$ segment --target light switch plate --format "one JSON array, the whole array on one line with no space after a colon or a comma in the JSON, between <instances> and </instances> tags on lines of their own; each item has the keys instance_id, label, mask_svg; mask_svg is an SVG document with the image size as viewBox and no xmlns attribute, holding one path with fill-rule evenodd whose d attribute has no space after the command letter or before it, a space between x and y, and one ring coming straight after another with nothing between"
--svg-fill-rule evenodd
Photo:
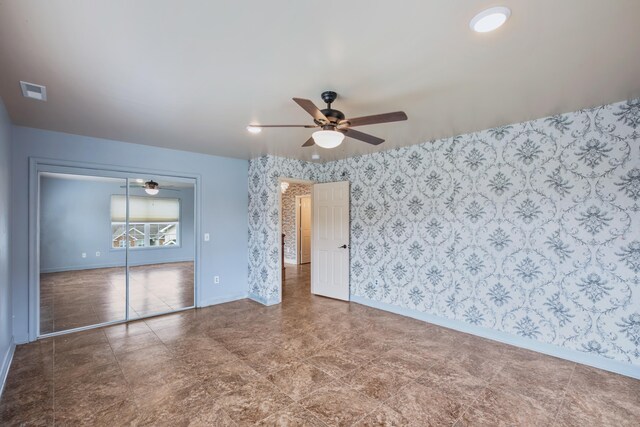
<instances>
[{"instance_id":1,"label":"light switch plate","mask_svg":"<svg viewBox=\"0 0 640 427\"><path fill-rule=\"evenodd\" d=\"M209 233L205 233L204 236L204 241L208 241L206 242L210 241L210 235Z\"/></svg>"}]
</instances>

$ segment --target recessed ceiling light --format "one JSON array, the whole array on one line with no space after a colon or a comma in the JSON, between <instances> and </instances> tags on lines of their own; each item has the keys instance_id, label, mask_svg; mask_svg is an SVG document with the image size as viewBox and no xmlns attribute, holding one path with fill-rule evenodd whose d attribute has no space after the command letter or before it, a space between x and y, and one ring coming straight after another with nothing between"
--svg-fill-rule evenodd
<instances>
[{"instance_id":1,"label":"recessed ceiling light","mask_svg":"<svg viewBox=\"0 0 640 427\"><path fill-rule=\"evenodd\" d=\"M470 28L475 31L481 33L493 31L503 25L510 16L511 12L509 8L500 6L490 8L483 11L474 16L470 22Z\"/></svg>"},{"instance_id":2,"label":"recessed ceiling light","mask_svg":"<svg viewBox=\"0 0 640 427\"><path fill-rule=\"evenodd\" d=\"M320 159L320 155L318 154L312 154L311 158L313 159L311 160L318 160Z\"/></svg>"},{"instance_id":3,"label":"recessed ceiling light","mask_svg":"<svg viewBox=\"0 0 640 427\"><path fill-rule=\"evenodd\" d=\"M42 101L46 101L46 87L44 86L22 81L20 81L20 84L23 96L25 97Z\"/></svg>"},{"instance_id":4,"label":"recessed ceiling light","mask_svg":"<svg viewBox=\"0 0 640 427\"><path fill-rule=\"evenodd\" d=\"M250 125L246 127L247 131L253 134L257 134L261 132L262 128L258 126L256 126Z\"/></svg>"},{"instance_id":5,"label":"recessed ceiling light","mask_svg":"<svg viewBox=\"0 0 640 427\"><path fill-rule=\"evenodd\" d=\"M144 179L141 179L139 178L135 180L137 181L135 182L140 183L144 183Z\"/></svg>"}]
</instances>

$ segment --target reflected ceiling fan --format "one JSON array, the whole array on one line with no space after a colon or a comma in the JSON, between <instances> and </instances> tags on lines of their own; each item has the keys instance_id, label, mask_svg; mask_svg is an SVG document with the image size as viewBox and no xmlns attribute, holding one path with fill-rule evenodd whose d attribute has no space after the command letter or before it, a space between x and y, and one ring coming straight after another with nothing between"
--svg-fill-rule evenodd
<instances>
[{"instance_id":1,"label":"reflected ceiling fan","mask_svg":"<svg viewBox=\"0 0 640 427\"><path fill-rule=\"evenodd\" d=\"M317 145L324 148L334 148L340 145L346 136L374 145L380 145L385 140L353 129L352 127L407 120L407 115L401 111L346 119L342 112L330 107L337 97L336 92L326 91L321 94L323 101L327 104L327 108L320 110L309 99L293 98L295 102L313 117L314 125L247 125L247 130L253 133L259 133L262 128L296 127L309 128L322 128L313 134L301 147L307 147Z\"/></svg>"},{"instance_id":2,"label":"reflected ceiling fan","mask_svg":"<svg viewBox=\"0 0 640 427\"><path fill-rule=\"evenodd\" d=\"M150 195L154 195L158 194L160 190L160 186L156 181L150 180L145 182L141 179L136 179L137 184L130 184L130 188L139 188L144 189L145 192ZM164 186L163 185L162 190L175 191L179 191L178 189L170 187ZM126 188L126 186L121 186L121 188Z\"/></svg>"}]
</instances>

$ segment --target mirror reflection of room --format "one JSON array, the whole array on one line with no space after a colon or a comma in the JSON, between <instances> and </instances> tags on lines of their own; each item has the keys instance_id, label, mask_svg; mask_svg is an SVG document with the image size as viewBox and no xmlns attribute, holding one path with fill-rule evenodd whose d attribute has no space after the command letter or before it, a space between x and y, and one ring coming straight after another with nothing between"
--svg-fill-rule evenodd
<instances>
[{"instance_id":1,"label":"mirror reflection of room","mask_svg":"<svg viewBox=\"0 0 640 427\"><path fill-rule=\"evenodd\" d=\"M54 173L41 173L40 181L40 335L126 319L126 255L124 251L113 251L110 247L109 229L111 197L126 197L126 179Z\"/></svg>"},{"instance_id":2,"label":"mirror reflection of room","mask_svg":"<svg viewBox=\"0 0 640 427\"><path fill-rule=\"evenodd\" d=\"M195 250L194 227L194 185L192 181L173 181L157 178L130 178L127 198L127 179L55 173L40 173L40 336L53 333L170 312L194 306L194 262ZM129 305L127 311L127 265L129 288ZM149 188L148 182L156 183L154 188Z\"/></svg>"},{"instance_id":3,"label":"mirror reflection of room","mask_svg":"<svg viewBox=\"0 0 640 427\"><path fill-rule=\"evenodd\" d=\"M128 254L130 301L130 318L140 318L194 306L194 253L195 249L194 228L194 186L192 182L174 181L164 178L135 177L129 179L129 221L128 236L130 249ZM112 245L114 250L124 247L124 201L116 197L112 202Z\"/></svg>"}]
</instances>

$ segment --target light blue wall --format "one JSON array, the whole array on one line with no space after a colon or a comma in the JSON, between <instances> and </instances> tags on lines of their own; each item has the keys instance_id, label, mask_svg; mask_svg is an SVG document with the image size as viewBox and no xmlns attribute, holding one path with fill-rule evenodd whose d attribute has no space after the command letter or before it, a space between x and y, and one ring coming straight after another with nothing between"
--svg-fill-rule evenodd
<instances>
[{"instance_id":1,"label":"light blue wall","mask_svg":"<svg viewBox=\"0 0 640 427\"><path fill-rule=\"evenodd\" d=\"M161 164L166 175L199 174L201 201L200 210L201 226L199 239L201 244L198 263L201 283L198 304L202 306L246 296L247 290L247 161L152 147L115 141L14 126L12 158L13 174L12 231L17 238L12 239L12 262L14 325L14 335L17 342L26 342L28 338L28 307L29 257L28 237L29 197L28 193L29 171L29 157L35 157L123 167L133 171L141 169L158 171ZM205 231L211 234L211 242L202 242L202 235ZM220 276L221 283L214 286L213 279L215 275Z\"/></svg>"},{"instance_id":2,"label":"light blue wall","mask_svg":"<svg viewBox=\"0 0 640 427\"><path fill-rule=\"evenodd\" d=\"M11 180L10 170L11 162L11 123L1 98L0 100L0 391L7 371L12 348L12 316L10 276L11 253L10 246L10 222L11 190L10 186Z\"/></svg>"},{"instance_id":3,"label":"light blue wall","mask_svg":"<svg viewBox=\"0 0 640 427\"><path fill-rule=\"evenodd\" d=\"M47 176L40 179L40 272L47 272L121 266L125 263L125 249L111 249L110 203L112 194L125 194L125 189L121 187L126 181L115 182L63 179ZM173 247L132 249L129 254L129 265L151 264L194 260L194 194L192 189L185 188L152 197L164 197L179 198L181 207L180 247ZM148 197L143 190L131 188L131 195ZM82 253L86 253L87 257L82 259ZM100 256L96 256L96 252L100 252Z\"/></svg>"}]
</instances>

